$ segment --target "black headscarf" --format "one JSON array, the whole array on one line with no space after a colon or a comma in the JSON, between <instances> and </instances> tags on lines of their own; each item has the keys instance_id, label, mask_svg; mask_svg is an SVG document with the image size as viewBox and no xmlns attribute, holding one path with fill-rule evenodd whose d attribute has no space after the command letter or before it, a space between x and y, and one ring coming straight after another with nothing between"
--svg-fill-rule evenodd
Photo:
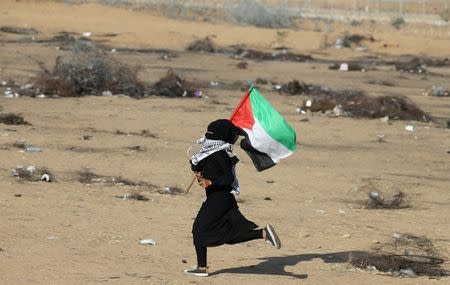
<instances>
[{"instance_id":1,"label":"black headscarf","mask_svg":"<svg viewBox=\"0 0 450 285\"><path fill-rule=\"evenodd\" d=\"M212 140L221 140L231 144L234 144L236 141L236 137L243 134L243 132L240 128L235 126L232 122L226 119L220 119L210 123L207 128L207 132L205 134L205 138Z\"/></svg>"}]
</instances>

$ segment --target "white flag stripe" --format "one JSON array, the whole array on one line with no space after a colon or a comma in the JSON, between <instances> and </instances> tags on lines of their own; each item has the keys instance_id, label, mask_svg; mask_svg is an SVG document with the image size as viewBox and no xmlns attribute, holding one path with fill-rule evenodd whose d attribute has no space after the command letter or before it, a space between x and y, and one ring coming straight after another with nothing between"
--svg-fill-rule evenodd
<instances>
[{"instance_id":1,"label":"white flag stripe","mask_svg":"<svg viewBox=\"0 0 450 285\"><path fill-rule=\"evenodd\" d=\"M275 140L266 132L258 121L259 120L255 120L252 130L244 129L248 135L251 145L257 150L266 154L276 163L280 160L287 157L293 153L293 152Z\"/></svg>"}]
</instances>

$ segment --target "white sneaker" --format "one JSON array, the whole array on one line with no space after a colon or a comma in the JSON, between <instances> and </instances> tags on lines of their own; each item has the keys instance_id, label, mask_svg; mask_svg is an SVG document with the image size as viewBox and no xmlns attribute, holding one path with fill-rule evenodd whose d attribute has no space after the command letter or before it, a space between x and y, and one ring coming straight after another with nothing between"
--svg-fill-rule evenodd
<instances>
[{"instance_id":1,"label":"white sneaker","mask_svg":"<svg viewBox=\"0 0 450 285\"><path fill-rule=\"evenodd\" d=\"M188 269L184 270L184 274L197 276L202 277L209 277L208 268L204 269L199 269L198 266L194 266L192 269Z\"/></svg>"}]
</instances>

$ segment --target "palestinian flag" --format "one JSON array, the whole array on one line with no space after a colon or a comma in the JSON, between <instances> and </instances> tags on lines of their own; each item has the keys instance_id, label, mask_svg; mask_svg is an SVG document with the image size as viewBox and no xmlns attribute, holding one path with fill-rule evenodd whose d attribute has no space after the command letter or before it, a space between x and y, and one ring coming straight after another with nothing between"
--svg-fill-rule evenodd
<instances>
[{"instance_id":1,"label":"palestinian flag","mask_svg":"<svg viewBox=\"0 0 450 285\"><path fill-rule=\"evenodd\" d=\"M240 144L241 148L245 150L252 160L257 170L260 171L267 169L275 165L280 160L292 154L296 149L296 132L262 95L252 86L248 91L234 111L230 119L231 122L245 131L245 137Z\"/></svg>"}]
</instances>

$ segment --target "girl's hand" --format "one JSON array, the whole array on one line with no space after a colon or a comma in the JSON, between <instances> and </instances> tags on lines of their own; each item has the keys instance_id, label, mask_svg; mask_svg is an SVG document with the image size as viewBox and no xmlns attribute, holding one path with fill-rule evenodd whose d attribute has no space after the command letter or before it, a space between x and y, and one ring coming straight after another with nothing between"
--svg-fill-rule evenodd
<instances>
[{"instance_id":1,"label":"girl's hand","mask_svg":"<svg viewBox=\"0 0 450 285\"><path fill-rule=\"evenodd\" d=\"M205 189L210 186L212 185L212 181L207 179L201 178L199 180L198 178L199 185L204 189Z\"/></svg>"}]
</instances>

